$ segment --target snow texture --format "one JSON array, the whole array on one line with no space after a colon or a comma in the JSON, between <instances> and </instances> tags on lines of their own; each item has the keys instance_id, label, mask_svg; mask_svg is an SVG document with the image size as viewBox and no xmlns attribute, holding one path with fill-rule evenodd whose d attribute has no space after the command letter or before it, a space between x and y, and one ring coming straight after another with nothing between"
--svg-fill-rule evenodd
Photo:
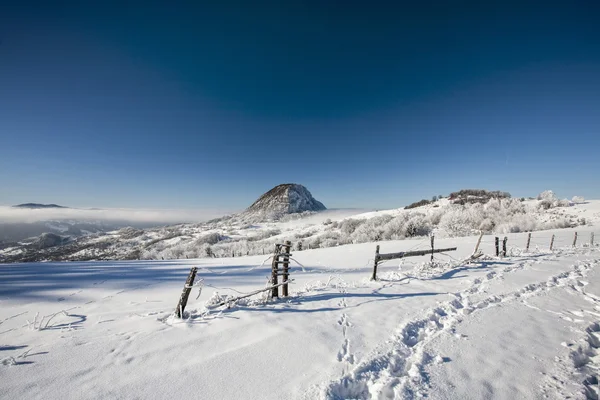
<instances>
[{"instance_id":1,"label":"snow texture","mask_svg":"<svg viewBox=\"0 0 600 400\"><path fill-rule=\"evenodd\" d=\"M485 254L477 260L469 260L479 236L435 237L435 247L458 247L458 251L427 256L387 261L379 266L378 281L369 281L376 243L384 253L431 248L427 237L341 245L327 248L293 250L289 298L271 299L265 291L235 302L236 297L267 287L270 277L269 255L193 259L0 264L0 398L64 399L97 398L315 399L514 398L584 399L597 397L600 336L600 248L591 236L599 237L600 202L590 201L570 208L589 223L572 228L533 232L528 252L526 248L528 233L507 233L507 257L495 256L494 235L484 235L479 248ZM336 223L353 220L354 231L386 214L389 222L404 214L403 210L354 214L328 211L311 217L311 225L302 220L280 223L280 241L313 229L325 234ZM191 266L198 267L198 284L194 286L183 319L172 316ZM121 234L135 240L149 233L126 229ZM204 246L221 238L203 230ZM419 212L426 215L437 210L431 204ZM261 231L264 227L246 227L247 231ZM548 248L554 234L554 250Z\"/></svg>"}]
</instances>

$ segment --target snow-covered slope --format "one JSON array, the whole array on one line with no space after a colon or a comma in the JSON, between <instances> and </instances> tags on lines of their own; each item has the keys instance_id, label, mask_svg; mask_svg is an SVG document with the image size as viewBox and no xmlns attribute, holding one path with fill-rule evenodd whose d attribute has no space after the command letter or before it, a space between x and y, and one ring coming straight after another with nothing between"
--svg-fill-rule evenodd
<instances>
[{"instance_id":1,"label":"snow-covered slope","mask_svg":"<svg viewBox=\"0 0 600 400\"><path fill-rule=\"evenodd\" d=\"M289 239L303 248L324 248L354 243L424 237L433 233L438 237L458 237L476 234L481 231L501 235L512 233L574 227L586 227L600 219L600 201L593 200L578 204L560 206L559 202L550 205L544 200L506 199L493 199L484 204L454 204L446 197L429 204L415 208L371 211L359 210L330 210L287 214L276 219L257 218L257 214L244 214L226 217L201 224L184 224L143 230L127 229L91 235L58 246L42 249L32 244L16 244L0 249L0 262L132 259L179 259L205 257L224 257L269 254L275 244Z\"/></svg>"},{"instance_id":2,"label":"snow-covered slope","mask_svg":"<svg viewBox=\"0 0 600 400\"><path fill-rule=\"evenodd\" d=\"M459 251L437 255L431 264L428 256L389 261L379 266L379 281L369 281L376 243L353 244L323 249L294 251L291 277L290 298L270 301L259 295L233 303L230 308L214 306L218 301L265 287L270 271L266 256L163 261L128 261L9 264L0 265L0 392L3 398L60 399L99 398L259 399L484 398L583 398L594 390L593 368L597 366L600 307L600 248L590 245L592 231L600 238L596 219L593 226L579 227L577 247L572 247L574 229L533 232L529 253L524 251L527 233L508 234L508 257L495 258L494 236L484 236L480 248L487 255L476 263L460 262L472 253L478 237L436 239L436 247L457 246ZM196 266L204 287L192 289L184 321L171 317L191 266ZM428 238L379 242L382 253L429 248ZM555 238L553 252L548 249L552 234Z\"/></svg>"}]
</instances>

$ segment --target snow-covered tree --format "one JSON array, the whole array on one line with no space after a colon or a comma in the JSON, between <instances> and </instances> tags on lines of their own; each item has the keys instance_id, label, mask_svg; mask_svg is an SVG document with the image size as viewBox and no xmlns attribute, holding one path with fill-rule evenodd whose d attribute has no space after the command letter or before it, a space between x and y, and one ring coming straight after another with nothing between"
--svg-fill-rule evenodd
<instances>
[{"instance_id":1,"label":"snow-covered tree","mask_svg":"<svg viewBox=\"0 0 600 400\"><path fill-rule=\"evenodd\" d=\"M556 196L552 190L546 190L539 194L537 197L538 200L544 200L548 201L552 203L558 200L557 196Z\"/></svg>"}]
</instances>

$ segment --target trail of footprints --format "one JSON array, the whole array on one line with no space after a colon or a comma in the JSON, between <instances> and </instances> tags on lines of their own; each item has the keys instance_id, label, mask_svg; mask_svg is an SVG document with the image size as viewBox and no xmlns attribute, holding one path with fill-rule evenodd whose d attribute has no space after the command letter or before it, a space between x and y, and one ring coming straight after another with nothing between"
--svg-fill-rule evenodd
<instances>
[{"instance_id":1,"label":"trail of footprints","mask_svg":"<svg viewBox=\"0 0 600 400\"><path fill-rule=\"evenodd\" d=\"M354 355L350 351L350 341L347 334L348 329L353 325L350 322L346 313L342 313L340 317L336 323L341 326L342 330L343 340L341 348L338 352L337 357L338 362L346 362L350 364L354 364ZM346 297L342 297L342 298L338 304L339 307L343 308L347 307ZM345 294L345 289L342 289L340 293Z\"/></svg>"},{"instance_id":2,"label":"trail of footprints","mask_svg":"<svg viewBox=\"0 0 600 400\"><path fill-rule=\"evenodd\" d=\"M522 263L504 268L501 273L491 272L483 278L475 280L470 288L452 295L453 299L442 303L427 313L424 318L410 322L399 328L398 332L391 339L391 349L377 353L371 358L363 362L351 373L346 375L340 380L332 382L324 388L324 396L329 399L346 398L370 398L374 390L378 392L378 398L412 398L426 395L427 388L427 378L423 369L430 362L441 362L442 357L428 354L424 351L424 346L433 338L444 332L454 333L455 326L467 315L508 301L522 300L555 287L563 287L578 281L586 275L589 270L598 264L600 260L574 265L571 270L556 275L543 282L530 284L519 290L497 295L492 295L476 301L471 301L471 295L484 292L484 284L493 279L501 279L504 273L523 268L527 263ZM600 345L600 333L597 340Z\"/></svg>"},{"instance_id":3,"label":"trail of footprints","mask_svg":"<svg viewBox=\"0 0 600 400\"><path fill-rule=\"evenodd\" d=\"M342 333L344 338L341 349L338 353L337 358L339 362L346 361L351 364L355 363L354 362L354 356L350 352L350 341L347 335L347 329L352 326L348 319L347 314L343 313L337 323L342 327Z\"/></svg>"},{"instance_id":4,"label":"trail of footprints","mask_svg":"<svg viewBox=\"0 0 600 400\"><path fill-rule=\"evenodd\" d=\"M587 398L597 400L600 398L600 383L598 377L600 370L600 321L596 321L587 326L585 330L586 335L583 341L576 349L571 352L570 357L574 365L585 377L583 381L584 391ZM600 298L586 291L584 287L588 285L588 281L576 280L570 287L584 296L589 301L594 304L594 311L585 311L597 318L600 317ZM574 315L582 318L586 315L580 311L570 311ZM573 320L573 322L584 322L580 319L578 320Z\"/></svg>"}]
</instances>

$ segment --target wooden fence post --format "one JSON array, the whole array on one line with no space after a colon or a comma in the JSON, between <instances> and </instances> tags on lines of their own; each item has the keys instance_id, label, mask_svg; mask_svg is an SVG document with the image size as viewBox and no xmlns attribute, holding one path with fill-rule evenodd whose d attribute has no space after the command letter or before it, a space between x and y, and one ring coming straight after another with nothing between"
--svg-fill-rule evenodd
<instances>
[{"instance_id":1,"label":"wooden fence post","mask_svg":"<svg viewBox=\"0 0 600 400\"><path fill-rule=\"evenodd\" d=\"M181 295L175 311L176 316L183 319L183 313L187 304L188 299L194 282L197 271L197 267L192 267L189 274L185 284Z\"/></svg>"},{"instance_id":2,"label":"wooden fence post","mask_svg":"<svg viewBox=\"0 0 600 400\"><path fill-rule=\"evenodd\" d=\"M478 252L481 241L484 233L482 232L484 231L481 231L474 251L473 254L476 254Z\"/></svg>"},{"instance_id":3,"label":"wooden fence post","mask_svg":"<svg viewBox=\"0 0 600 400\"><path fill-rule=\"evenodd\" d=\"M496 255L498 258L499 254L499 237L495 237L495 245Z\"/></svg>"},{"instance_id":4,"label":"wooden fence post","mask_svg":"<svg viewBox=\"0 0 600 400\"><path fill-rule=\"evenodd\" d=\"M531 232L529 233L528 234L527 244L526 247L526 252L529 252L531 237L532 236Z\"/></svg>"},{"instance_id":5,"label":"wooden fence post","mask_svg":"<svg viewBox=\"0 0 600 400\"><path fill-rule=\"evenodd\" d=\"M593 247L594 245L594 232L591 233L590 246Z\"/></svg>"},{"instance_id":6,"label":"wooden fence post","mask_svg":"<svg viewBox=\"0 0 600 400\"><path fill-rule=\"evenodd\" d=\"M282 287L282 293L283 297L288 297L288 290L289 268L289 260L291 249L291 243L289 240L285 242L283 248L284 253L283 258L283 282L286 282Z\"/></svg>"},{"instance_id":7,"label":"wooden fence post","mask_svg":"<svg viewBox=\"0 0 600 400\"><path fill-rule=\"evenodd\" d=\"M277 285L278 283L278 265L280 249L280 245L276 243L275 247L275 251L272 262L272 271L271 284L273 285ZM278 286L274 286L272 289L272 298L277 298L279 297L279 293Z\"/></svg>"},{"instance_id":8,"label":"wooden fence post","mask_svg":"<svg viewBox=\"0 0 600 400\"><path fill-rule=\"evenodd\" d=\"M507 242L508 238L505 236L503 240L503 257L506 257L507 253Z\"/></svg>"},{"instance_id":9,"label":"wooden fence post","mask_svg":"<svg viewBox=\"0 0 600 400\"><path fill-rule=\"evenodd\" d=\"M431 238L431 251L432 249L431 256L431 263L433 263L434 259L434 239L435 237L432 233Z\"/></svg>"},{"instance_id":10,"label":"wooden fence post","mask_svg":"<svg viewBox=\"0 0 600 400\"><path fill-rule=\"evenodd\" d=\"M577 236L577 232L574 233L573 247L577 246L576 245L577 239L578 234Z\"/></svg>"},{"instance_id":11,"label":"wooden fence post","mask_svg":"<svg viewBox=\"0 0 600 400\"><path fill-rule=\"evenodd\" d=\"M376 249L374 261L373 274L371 280L377 280L377 268L379 260L379 256L380 246L378 245L377 244Z\"/></svg>"},{"instance_id":12,"label":"wooden fence post","mask_svg":"<svg viewBox=\"0 0 600 400\"><path fill-rule=\"evenodd\" d=\"M555 235L553 233L551 240L550 245L550 249L552 252L553 248L553 245L555 237Z\"/></svg>"}]
</instances>

